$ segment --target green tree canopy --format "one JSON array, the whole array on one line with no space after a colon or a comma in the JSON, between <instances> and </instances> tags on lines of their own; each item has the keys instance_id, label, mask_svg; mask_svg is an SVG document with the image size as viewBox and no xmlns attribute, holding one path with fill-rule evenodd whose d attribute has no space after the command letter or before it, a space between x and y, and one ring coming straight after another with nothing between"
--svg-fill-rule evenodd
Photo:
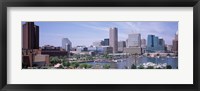
<instances>
[{"instance_id":1,"label":"green tree canopy","mask_svg":"<svg viewBox=\"0 0 200 91\"><path fill-rule=\"evenodd\" d=\"M106 64L104 65L103 66L104 69L109 69L110 67L110 65L108 64Z\"/></svg>"},{"instance_id":2,"label":"green tree canopy","mask_svg":"<svg viewBox=\"0 0 200 91\"><path fill-rule=\"evenodd\" d=\"M136 68L135 64L132 64L131 67L131 69L136 69Z\"/></svg>"}]
</instances>

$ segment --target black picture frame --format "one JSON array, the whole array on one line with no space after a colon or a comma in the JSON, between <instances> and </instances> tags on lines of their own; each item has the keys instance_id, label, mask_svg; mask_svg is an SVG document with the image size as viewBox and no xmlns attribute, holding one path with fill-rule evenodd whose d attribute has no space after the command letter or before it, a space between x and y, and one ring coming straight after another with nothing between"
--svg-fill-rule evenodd
<instances>
[{"instance_id":1,"label":"black picture frame","mask_svg":"<svg viewBox=\"0 0 200 91\"><path fill-rule=\"evenodd\" d=\"M23 91L30 90L28 91L35 90L69 90L76 91L87 90L91 91L96 90L102 90L109 91L107 90L126 91L134 91L132 90L138 91L136 90L143 91L190 91L194 90L195 91L199 91L199 86L200 88L199 81L200 83L199 78L200 74L199 69L200 62L198 62L199 60L199 43L200 27L200 0L1 0L0 3L0 89L4 91L11 90L11 91L16 90ZM193 44L194 42L193 60L187 60L189 61L193 61L194 68L193 69L193 83L195 84L140 84L117 84L119 85L111 84L86 84L88 85L78 84L74 85L72 84L68 85L62 84L50 84L52 85L44 84L39 84L35 85L27 84L26 85L22 84L7 84L7 30L7 7L25 7L69 7L67 6L73 7L90 7L88 6L95 7L148 7L193 7L193 23L194 21L193 30Z\"/></svg>"}]
</instances>

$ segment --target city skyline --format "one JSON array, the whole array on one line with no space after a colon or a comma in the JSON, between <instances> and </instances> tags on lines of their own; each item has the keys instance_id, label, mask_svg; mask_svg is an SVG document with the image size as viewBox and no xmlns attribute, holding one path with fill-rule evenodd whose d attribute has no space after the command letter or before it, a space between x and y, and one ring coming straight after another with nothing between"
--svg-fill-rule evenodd
<instances>
[{"instance_id":1,"label":"city skyline","mask_svg":"<svg viewBox=\"0 0 200 91\"><path fill-rule=\"evenodd\" d=\"M90 46L95 41L99 41L109 37L109 28L114 27L118 28L118 41L124 41L128 38L128 34L135 33L140 33L142 39L146 39L147 41L147 35L152 34L163 38L168 45L172 45L172 41L175 35L175 34L178 30L178 22L35 22L36 26L40 26L40 47L46 45L61 46L62 42L62 38L68 38L72 43L72 47L80 45Z\"/></svg>"},{"instance_id":2,"label":"city skyline","mask_svg":"<svg viewBox=\"0 0 200 91\"><path fill-rule=\"evenodd\" d=\"M83 28L76 30L75 26L71 26L74 31L70 31L66 30L61 32L57 31L53 31L53 36L48 36L46 41L51 41L54 45L50 44L43 44L46 46L39 47L41 39L45 39L45 35L40 35L40 25L37 25L33 22L27 22L22 24L22 68L33 69L178 69L178 33L176 30L175 36L170 39L170 36L168 36L172 45L172 46L165 44L164 36L160 36L164 33L156 31L149 33L151 25L148 26L148 32L143 32L148 35L147 41L146 43L145 36L142 40L141 35L144 33L133 31L124 36L128 36L124 40L120 40L124 37L120 35L126 31L122 31L118 36L118 27L110 27L108 32L100 30L96 29L92 29L92 31L96 30L92 35L91 31L88 31ZM69 38L60 36L62 38L61 42L61 46L55 46L55 43L51 40L57 38L55 35L58 33L61 33L65 35L72 35ZM101 32L109 34L109 38L102 37ZM66 25L59 24L57 28L59 29L63 29L63 27L68 25L64 23ZM73 42L78 42L77 47L72 47ZM93 45L91 45L86 39L86 42L84 38L90 39ZM130 22L118 22L121 24L130 24ZM72 40L77 36L78 39L79 37L79 41L75 40L77 41ZM96 24L103 24L108 22L99 22ZM99 41L94 41L94 39L99 37ZM48 29L51 28L49 23ZM168 31L169 34L174 32ZM78 24L81 22L75 22ZM86 44L79 42L85 42ZM82 45L88 45L86 46L80 46ZM142 24L143 28L145 26ZM85 29L90 29L89 27ZM49 32L43 34L48 34ZM170 63L170 61L174 63Z\"/></svg>"}]
</instances>

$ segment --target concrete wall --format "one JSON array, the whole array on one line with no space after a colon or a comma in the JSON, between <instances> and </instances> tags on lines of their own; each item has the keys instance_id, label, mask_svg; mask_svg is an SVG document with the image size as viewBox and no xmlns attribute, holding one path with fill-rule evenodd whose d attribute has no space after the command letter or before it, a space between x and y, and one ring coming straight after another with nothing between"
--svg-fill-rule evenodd
<instances>
[{"instance_id":1,"label":"concrete wall","mask_svg":"<svg viewBox=\"0 0 200 91\"><path fill-rule=\"evenodd\" d=\"M49 62L49 55L42 55L38 54L40 55L35 55L34 58L34 62L45 62L48 66Z\"/></svg>"}]
</instances>

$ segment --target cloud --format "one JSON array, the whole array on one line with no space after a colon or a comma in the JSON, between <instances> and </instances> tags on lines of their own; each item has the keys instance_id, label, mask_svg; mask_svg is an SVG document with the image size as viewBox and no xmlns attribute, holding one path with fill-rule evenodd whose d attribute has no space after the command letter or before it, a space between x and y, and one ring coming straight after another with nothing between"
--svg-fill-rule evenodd
<instances>
[{"instance_id":1,"label":"cloud","mask_svg":"<svg viewBox=\"0 0 200 91\"><path fill-rule=\"evenodd\" d=\"M81 24L82 27L89 28L93 30L100 30L107 31L108 33L109 28L96 25L92 24L94 25L90 24Z\"/></svg>"}]
</instances>

